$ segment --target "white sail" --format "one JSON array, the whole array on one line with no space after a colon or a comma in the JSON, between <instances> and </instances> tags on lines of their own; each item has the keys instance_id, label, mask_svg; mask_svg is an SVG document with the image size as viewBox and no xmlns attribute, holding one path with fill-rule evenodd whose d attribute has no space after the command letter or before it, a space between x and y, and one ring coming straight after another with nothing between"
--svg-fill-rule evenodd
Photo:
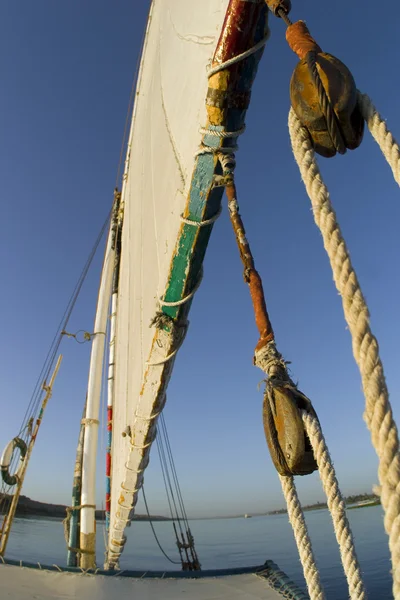
<instances>
[{"instance_id":1,"label":"white sail","mask_svg":"<svg viewBox=\"0 0 400 600\"><path fill-rule=\"evenodd\" d=\"M181 223L180 216L183 211L190 186L196 155L201 138L200 129L206 122L207 64L211 61L224 21L228 0L153 0L144 47L131 129L122 198L124 209L117 324L113 427L110 542L111 550L115 541L123 541L123 533L136 480L134 471L126 472L131 439L129 435L122 436L129 426L132 430L155 332L150 323L159 309L158 298L164 294L173 254ZM161 372L152 374L154 387ZM127 486L127 474L131 484Z\"/></svg>"}]
</instances>

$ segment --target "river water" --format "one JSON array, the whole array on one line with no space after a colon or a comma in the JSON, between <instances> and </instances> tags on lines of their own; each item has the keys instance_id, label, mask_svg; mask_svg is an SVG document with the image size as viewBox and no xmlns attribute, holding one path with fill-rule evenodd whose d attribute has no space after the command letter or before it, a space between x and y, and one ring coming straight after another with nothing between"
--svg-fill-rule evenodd
<instances>
[{"instance_id":1,"label":"river water","mask_svg":"<svg viewBox=\"0 0 400 600\"><path fill-rule=\"evenodd\" d=\"M190 522L201 564L204 569L260 565L267 559L271 559L294 581L301 587L305 587L303 576L291 528L285 514L276 516L228 519L196 520ZM389 554L386 535L383 528L383 513L380 505L347 511L356 543L357 550L370 600L392 600ZM63 528L60 520L30 519L16 519L7 549L7 558L66 566L66 555ZM328 510L318 510L305 513L317 560L328 600L343 600L349 598ZM127 532L128 539L121 561L121 568L155 570L161 569L170 570L180 568L168 562L161 553L154 539L149 522L134 522ZM171 522L154 522L156 533L166 553L176 561L177 555ZM103 523L98 523L97 563L101 566L104 552Z\"/></svg>"}]
</instances>

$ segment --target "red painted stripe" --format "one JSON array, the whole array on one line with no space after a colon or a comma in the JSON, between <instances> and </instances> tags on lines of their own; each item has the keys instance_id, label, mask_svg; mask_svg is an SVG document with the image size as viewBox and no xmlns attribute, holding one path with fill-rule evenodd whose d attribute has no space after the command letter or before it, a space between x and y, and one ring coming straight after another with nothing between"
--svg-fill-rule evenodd
<instances>
[{"instance_id":1,"label":"red painted stripe","mask_svg":"<svg viewBox=\"0 0 400 600\"><path fill-rule=\"evenodd\" d=\"M107 410L107 429L108 431L112 431L112 425L113 411L112 407L108 407Z\"/></svg>"},{"instance_id":2,"label":"red painted stripe","mask_svg":"<svg viewBox=\"0 0 400 600\"><path fill-rule=\"evenodd\" d=\"M249 49L253 44L254 33L259 21L262 11L266 12L266 5L263 3L245 2L241 0L230 0L220 38L214 55L213 64L219 64ZM236 69L239 65L233 65L231 69Z\"/></svg>"},{"instance_id":3,"label":"red painted stripe","mask_svg":"<svg viewBox=\"0 0 400 600\"><path fill-rule=\"evenodd\" d=\"M108 452L107 451L106 458L106 476L110 476L111 472L111 454Z\"/></svg>"}]
</instances>

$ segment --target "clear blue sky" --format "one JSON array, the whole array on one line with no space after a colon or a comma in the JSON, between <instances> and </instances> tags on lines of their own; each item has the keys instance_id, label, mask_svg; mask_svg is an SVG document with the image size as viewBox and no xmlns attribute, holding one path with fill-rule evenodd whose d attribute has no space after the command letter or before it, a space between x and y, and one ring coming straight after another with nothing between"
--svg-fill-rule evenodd
<instances>
[{"instance_id":1,"label":"clear blue sky","mask_svg":"<svg viewBox=\"0 0 400 600\"><path fill-rule=\"evenodd\" d=\"M0 182L2 198L0 329L0 446L17 433L30 395L63 309L111 203L129 94L147 14L148 2L139 0L95 1L21 0L3 3L0 25L1 86L0 103ZM240 141L237 176L241 210L264 285L278 346L292 366L293 376L312 399L320 417L344 493L368 491L376 481L377 461L362 418L363 404L359 374L352 357L350 340L328 263L289 144L287 125L289 79L297 59L286 46L283 23L271 18L272 37L264 55L254 90L245 134ZM257 336L249 297L226 209L214 230L205 263L205 278L193 304L189 334L177 360L165 414L188 512L192 515L229 514L268 510L284 505L279 484L265 445L261 416L262 392L256 388L263 375L251 363ZM367 133L362 148L343 157L320 161L372 315L372 327L379 340L395 414L399 418L399 251L400 193L382 156ZM338 0L334 3L293 1L292 18L304 18L323 49L341 58L352 70L359 88L370 94L396 134L400 135L397 89L400 53L397 41L400 6L392 5L389 18L370 0L353 3ZM76 442L86 387L89 346L65 340L63 365L34 451L24 493L38 499L69 504ZM101 258L99 254L70 325L70 330L92 330ZM154 452L145 481L151 510L161 513L166 510L157 456ZM317 475L297 480L305 504L323 498ZM104 496L104 459L101 455L98 480L99 504Z\"/></svg>"}]
</instances>

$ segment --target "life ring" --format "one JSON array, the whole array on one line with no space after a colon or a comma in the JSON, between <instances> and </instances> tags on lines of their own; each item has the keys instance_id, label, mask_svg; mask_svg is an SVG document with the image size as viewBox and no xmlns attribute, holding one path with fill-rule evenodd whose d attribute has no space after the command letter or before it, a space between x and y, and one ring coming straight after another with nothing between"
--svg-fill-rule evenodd
<instances>
[{"instance_id":1,"label":"life ring","mask_svg":"<svg viewBox=\"0 0 400 600\"><path fill-rule=\"evenodd\" d=\"M19 482L22 469L24 465L24 461L27 451L27 445L23 439L16 437L12 440L11 440L4 450L0 460L0 467L2 479L7 485L12 486L16 485ZM14 451L17 448L20 452L20 458L18 467L14 475L10 475L9 468Z\"/></svg>"}]
</instances>

